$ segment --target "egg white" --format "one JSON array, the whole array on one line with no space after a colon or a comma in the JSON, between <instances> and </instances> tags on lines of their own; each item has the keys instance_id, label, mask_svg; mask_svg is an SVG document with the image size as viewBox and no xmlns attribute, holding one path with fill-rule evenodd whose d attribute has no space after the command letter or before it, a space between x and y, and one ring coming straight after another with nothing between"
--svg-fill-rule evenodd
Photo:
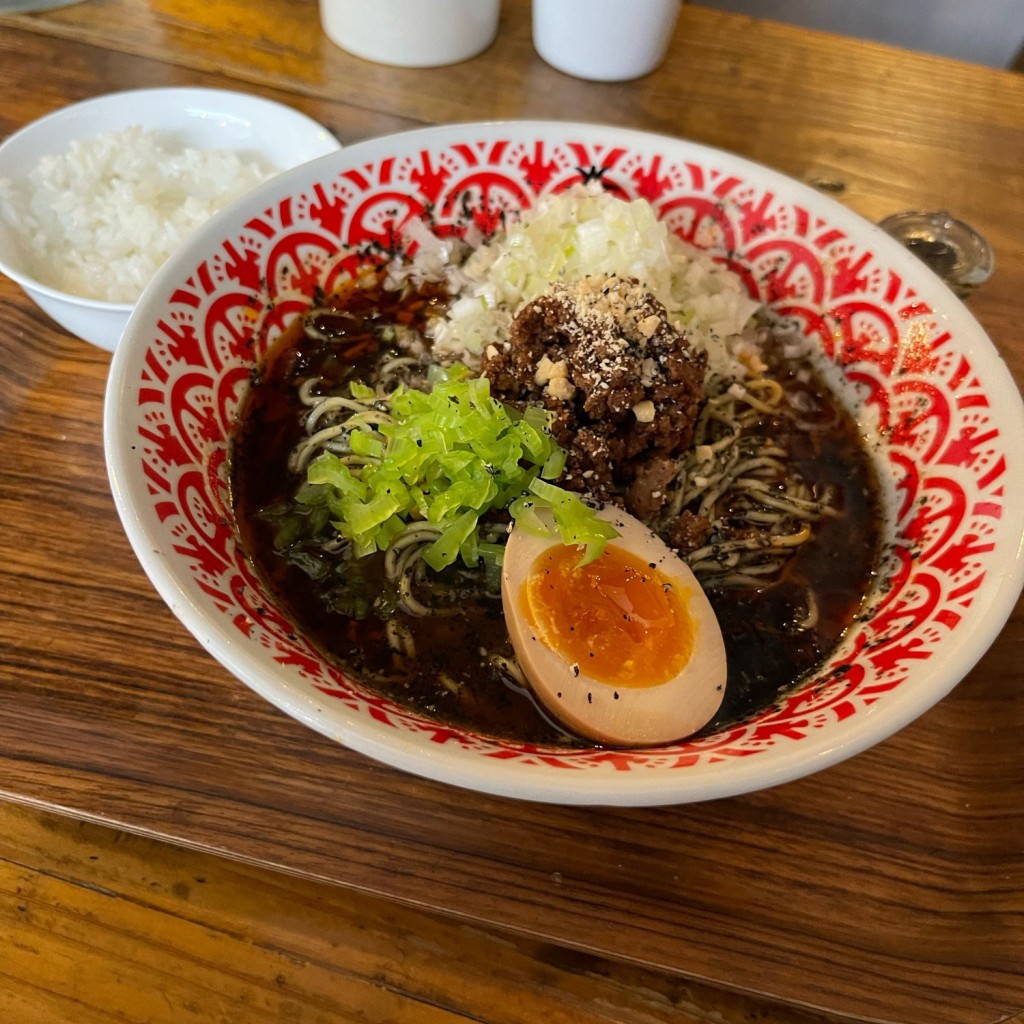
<instances>
[{"instance_id":1,"label":"egg white","mask_svg":"<svg viewBox=\"0 0 1024 1024\"><path fill-rule=\"evenodd\" d=\"M521 594L533 563L547 549L561 543L557 533L542 537L516 526L509 537L503 562L502 591L505 620L518 663L537 699L557 721L574 733L607 746L638 747L670 743L694 734L714 717L724 697L726 678L726 655L721 631L708 599L688 566L658 537L634 517L609 504L597 514L614 525L620 535L613 542L659 570L686 599L687 610L696 634L692 656L678 674L658 685L626 686L599 681L587 673L585 665L576 665L538 636L522 611Z\"/></svg>"}]
</instances>

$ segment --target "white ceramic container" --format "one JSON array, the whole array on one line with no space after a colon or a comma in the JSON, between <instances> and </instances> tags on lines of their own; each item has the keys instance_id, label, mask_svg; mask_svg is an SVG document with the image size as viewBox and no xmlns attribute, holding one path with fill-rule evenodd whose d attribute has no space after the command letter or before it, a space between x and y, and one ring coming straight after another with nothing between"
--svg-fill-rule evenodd
<instances>
[{"instance_id":1,"label":"white ceramic container","mask_svg":"<svg viewBox=\"0 0 1024 1024\"><path fill-rule=\"evenodd\" d=\"M534 46L543 59L557 69L575 77L598 81L621 81L639 78L655 70L664 60L673 33L679 10L679 0L532 0Z\"/></svg>"},{"instance_id":2,"label":"white ceramic container","mask_svg":"<svg viewBox=\"0 0 1024 1024\"><path fill-rule=\"evenodd\" d=\"M500 0L320 0L321 21L325 34L336 44L351 54L377 63L407 67L433 67L453 64L470 59L488 47L496 36L500 12Z\"/></svg>"}]
</instances>

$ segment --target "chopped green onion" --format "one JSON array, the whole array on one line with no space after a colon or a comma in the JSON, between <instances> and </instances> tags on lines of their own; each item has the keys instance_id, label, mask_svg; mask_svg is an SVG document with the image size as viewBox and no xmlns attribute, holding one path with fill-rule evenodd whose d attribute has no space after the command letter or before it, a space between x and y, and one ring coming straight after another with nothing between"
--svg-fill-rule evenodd
<instances>
[{"instance_id":1,"label":"chopped green onion","mask_svg":"<svg viewBox=\"0 0 1024 1024\"><path fill-rule=\"evenodd\" d=\"M593 511L575 494L568 492L541 479L535 479L530 486L531 492L550 509L563 543L584 547L585 551L578 565L584 565L600 556L608 541L619 535L611 523L596 517Z\"/></svg>"},{"instance_id":2,"label":"chopped green onion","mask_svg":"<svg viewBox=\"0 0 1024 1024\"><path fill-rule=\"evenodd\" d=\"M532 406L521 413L491 397L487 379L470 377L467 367L457 364L447 368L431 368L429 393L400 388L378 403L387 416L380 424L361 424L347 435L352 453L373 461L352 466L330 452L323 452L309 464L303 501L328 509L334 528L350 540L357 556L386 548L398 531L410 521L425 520L441 528L439 537L424 550L425 563L438 572L458 560L472 567L482 559L489 575L500 565L501 545L481 541L478 530L481 517L494 510L505 509L528 530L547 530L536 508L549 508L563 542L585 547L585 561L596 557L616 532L577 497L552 483L564 470L566 455L550 434L550 413ZM364 385L353 384L352 395L369 397Z\"/></svg>"}]
</instances>

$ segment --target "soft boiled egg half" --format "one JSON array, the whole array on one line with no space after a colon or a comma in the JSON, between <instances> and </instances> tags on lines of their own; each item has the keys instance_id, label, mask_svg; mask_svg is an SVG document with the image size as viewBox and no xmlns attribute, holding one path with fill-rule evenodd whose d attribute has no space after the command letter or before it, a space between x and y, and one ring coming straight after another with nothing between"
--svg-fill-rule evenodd
<instances>
[{"instance_id":1,"label":"soft boiled egg half","mask_svg":"<svg viewBox=\"0 0 1024 1024\"><path fill-rule=\"evenodd\" d=\"M556 531L545 537L515 526L507 542L501 579L504 615L517 660L537 699L557 721L580 735L609 746L639 746L670 743L689 736L708 723L721 705L726 685L726 657L721 631L708 599L687 565L641 522L619 509L608 505L597 514L620 532L597 559L580 567L581 549L563 544Z\"/></svg>"}]
</instances>

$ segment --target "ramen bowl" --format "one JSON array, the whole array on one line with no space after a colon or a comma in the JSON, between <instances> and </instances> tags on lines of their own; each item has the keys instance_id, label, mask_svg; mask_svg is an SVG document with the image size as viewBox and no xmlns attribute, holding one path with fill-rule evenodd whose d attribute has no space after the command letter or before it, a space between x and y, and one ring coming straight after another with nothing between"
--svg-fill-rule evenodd
<instances>
[{"instance_id":1,"label":"ramen bowl","mask_svg":"<svg viewBox=\"0 0 1024 1024\"><path fill-rule=\"evenodd\" d=\"M282 170L340 148L338 141L322 126L295 109L255 96L222 90L183 87L134 90L104 95L64 107L22 128L0 145L0 179L20 180L33 173L41 161L67 152L71 142L83 142L134 127L155 133L156 139L171 152L188 149L230 152L247 162L259 160L269 169ZM14 280L39 307L70 333L111 352L117 344L133 308L133 302L113 301L67 291L47 279L46 261L33 252L26 236L37 230L25 210L10 209L0 219L0 272ZM84 222L83 205L96 200L83 194L81 182L91 178L82 168L98 157L83 157L76 184L53 200L59 215L74 223ZM127 208L122 216L131 224Z\"/></svg>"},{"instance_id":2,"label":"ramen bowl","mask_svg":"<svg viewBox=\"0 0 1024 1024\"><path fill-rule=\"evenodd\" d=\"M568 804L657 805L721 798L775 785L826 768L887 738L939 701L963 678L998 634L1021 590L1024 525L1024 412L1016 385L979 325L935 275L891 238L834 201L772 171L732 155L676 139L601 126L525 122L433 128L361 143L276 177L214 218L169 259L138 302L113 360L105 410L105 444L112 489L127 534L154 587L201 644L245 685L310 728L373 759L445 783L509 797ZM644 749L569 748L498 739L426 717L376 693L365 681L323 656L247 559L229 493L231 438L239 408L265 350L351 262L353 251L393 249L405 223L428 213L444 232L487 231L548 193L594 179L625 196L646 198L673 231L736 268L748 289L819 348L876 445L879 473L887 501L878 585L838 646L813 674L751 717L680 743Z\"/></svg>"}]
</instances>

